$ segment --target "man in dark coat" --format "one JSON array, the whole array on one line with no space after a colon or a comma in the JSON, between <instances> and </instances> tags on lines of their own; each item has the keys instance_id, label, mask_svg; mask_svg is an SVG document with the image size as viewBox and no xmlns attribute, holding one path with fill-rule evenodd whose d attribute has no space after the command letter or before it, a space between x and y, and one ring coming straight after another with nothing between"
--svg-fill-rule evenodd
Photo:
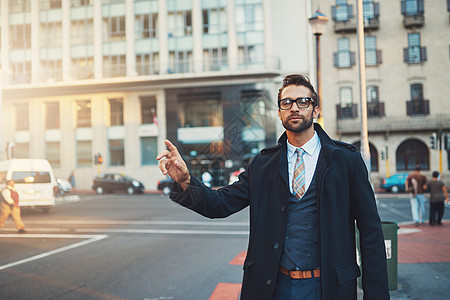
<instances>
[{"instance_id":1,"label":"man in dark coat","mask_svg":"<svg viewBox=\"0 0 450 300\"><path fill-rule=\"evenodd\" d=\"M367 170L360 154L354 146L330 139L320 126L312 121L319 115L318 97L308 79L301 75L289 75L284 80L278 95L278 114L286 131L279 139L278 145L264 149L257 155L235 183L217 190L212 190L190 175L189 170L175 146L169 140L164 141L169 148L157 155L162 173L173 178L175 183L170 196L172 200L209 218L223 218L250 206L250 230L248 250L245 262L241 299L255 300L274 299L328 299L344 300L357 299L357 279L360 275L360 269L356 261L355 221L360 233L360 251L362 263L362 285L365 299L389 299L385 250L381 225L372 188L368 180ZM299 156L305 157L302 166L305 174L299 176L303 191L298 195L295 181ZM297 148L304 149L304 154L292 155Z\"/></svg>"}]
</instances>

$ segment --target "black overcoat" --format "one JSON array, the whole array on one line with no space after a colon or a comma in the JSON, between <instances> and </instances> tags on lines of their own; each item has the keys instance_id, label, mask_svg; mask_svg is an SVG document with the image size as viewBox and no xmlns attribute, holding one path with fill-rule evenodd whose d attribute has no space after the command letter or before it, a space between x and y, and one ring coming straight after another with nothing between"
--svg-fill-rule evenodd
<instances>
[{"instance_id":1,"label":"black overcoat","mask_svg":"<svg viewBox=\"0 0 450 300\"><path fill-rule=\"evenodd\" d=\"M321 293L322 299L350 300L357 299L357 278L361 274L356 261L355 220L360 233L364 298L378 300L389 299L385 248L383 234L372 188L368 180L367 170L359 153L354 146L330 139L319 125L315 124L315 130L319 136L322 147L315 173L317 192L317 201L319 216L319 242L321 267ZM247 256L244 263L244 274L241 295L241 299L250 300L270 300L273 294L286 232L289 195L286 133L284 133L276 146L264 149L256 156L234 184L215 190L209 189L193 176L189 186L184 192L176 183L170 196L172 200L209 218L219 218L226 217L250 205L250 229Z\"/></svg>"}]
</instances>

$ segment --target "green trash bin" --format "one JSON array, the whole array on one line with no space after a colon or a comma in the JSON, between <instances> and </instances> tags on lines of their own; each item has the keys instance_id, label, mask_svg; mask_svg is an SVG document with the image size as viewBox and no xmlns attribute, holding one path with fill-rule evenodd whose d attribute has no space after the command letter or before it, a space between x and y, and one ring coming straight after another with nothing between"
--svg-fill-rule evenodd
<instances>
[{"instance_id":1,"label":"green trash bin","mask_svg":"<svg viewBox=\"0 0 450 300\"><path fill-rule=\"evenodd\" d=\"M387 264L388 278L388 284L389 290L397 290L398 272L398 239L397 232L398 228L397 223L389 221L382 221L382 228L384 239L386 251ZM358 262L360 265L360 250L359 231L356 227L356 239L358 255ZM362 277L359 277L357 283L358 281L358 287L362 289Z\"/></svg>"},{"instance_id":2,"label":"green trash bin","mask_svg":"<svg viewBox=\"0 0 450 300\"><path fill-rule=\"evenodd\" d=\"M389 290L397 290L398 274L398 236L397 234L398 226L396 222L386 221L382 221L382 227L384 238L385 245L386 249L387 267L388 273L388 280Z\"/></svg>"}]
</instances>

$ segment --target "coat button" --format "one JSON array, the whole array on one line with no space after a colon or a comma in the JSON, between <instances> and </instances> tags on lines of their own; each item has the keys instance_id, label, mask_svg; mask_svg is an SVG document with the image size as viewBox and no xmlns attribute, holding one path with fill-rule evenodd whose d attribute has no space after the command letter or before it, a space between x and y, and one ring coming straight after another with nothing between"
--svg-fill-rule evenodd
<instances>
[{"instance_id":1,"label":"coat button","mask_svg":"<svg viewBox=\"0 0 450 300\"><path fill-rule=\"evenodd\" d=\"M275 250L279 248L279 244L277 243L275 243L273 247Z\"/></svg>"},{"instance_id":2,"label":"coat button","mask_svg":"<svg viewBox=\"0 0 450 300\"><path fill-rule=\"evenodd\" d=\"M285 206L282 206L281 209L282 212L286 211L285 210Z\"/></svg>"},{"instance_id":3,"label":"coat button","mask_svg":"<svg viewBox=\"0 0 450 300\"><path fill-rule=\"evenodd\" d=\"M267 285L271 285L272 282L269 278L266 282Z\"/></svg>"}]
</instances>

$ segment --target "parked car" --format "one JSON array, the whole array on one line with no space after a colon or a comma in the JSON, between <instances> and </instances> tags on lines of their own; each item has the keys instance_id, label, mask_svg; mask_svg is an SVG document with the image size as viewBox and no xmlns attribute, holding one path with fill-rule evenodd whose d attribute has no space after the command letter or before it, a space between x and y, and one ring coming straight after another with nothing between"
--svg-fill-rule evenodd
<instances>
[{"instance_id":1,"label":"parked car","mask_svg":"<svg viewBox=\"0 0 450 300\"><path fill-rule=\"evenodd\" d=\"M157 182L157 189L161 191L162 191L163 194L166 195L170 194L174 180L170 177L168 175L166 178L161 180Z\"/></svg>"},{"instance_id":2,"label":"parked car","mask_svg":"<svg viewBox=\"0 0 450 300\"><path fill-rule=\"evenodd\" d=\"M106 174L102 174L98 175L93 179L93 183L92 188L97 194L101 194L110 192L121 191L126 192L130 195L136 193L144 193L144 185L139 181L131 177L122 174L108 173Z\"/></svg>"},{"instance_id":3,"label":"parked car","mask_svg":"<svg viewBox=\"0 0 450 300\"><path fill-rule=\"evenodd\" d=\"M405 192L405 183L409 173L405 172L400 172L390 177L381 179L380 187L384 189L389 192L396 193L401 192Z\"/></svg>"},{"instance_id":4,"label":"parked car","mask_svg":"<svg viewBox=\"0 0 450 300\"><path fill-rule=\"evenodd\" d=\"M63 195L72 191L72 187L71 183L67 180L59 178L56 181L57 185L56 186L56 194Z\"/></svg>"}]
</instances>

